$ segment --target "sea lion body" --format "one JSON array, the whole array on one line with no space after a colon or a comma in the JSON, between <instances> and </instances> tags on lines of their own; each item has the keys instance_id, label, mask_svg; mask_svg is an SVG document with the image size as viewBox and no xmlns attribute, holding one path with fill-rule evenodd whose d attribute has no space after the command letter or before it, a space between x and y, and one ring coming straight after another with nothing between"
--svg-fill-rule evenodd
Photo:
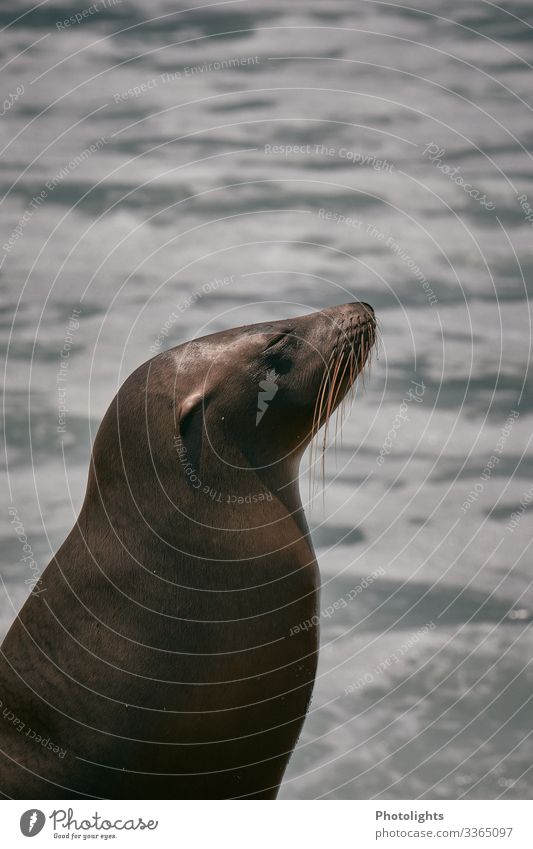
<instances>
[{"instance_id":1,"label":"sea lion body","mask_svg":"<svg viewBox=\"0 0 533 849\"><path fill-rule=\"evenodd\" d=\"M13 798L274 798L305 718L315 678L317 655L318 570L298 490L298 465L313 432L313 412L330 350L344 335L354 347L366 335L367 350L373 342L374 319L366 305L350 304L289 321L239 328L196 340L156 356L128 377L105 415L95 440L86 495L78 521L36 585L6 637L0 659L0 698L9 718L0 718L0 791ZM270 403L258 405L260 383L275 384Z\"/></svg>"}]
</instances>

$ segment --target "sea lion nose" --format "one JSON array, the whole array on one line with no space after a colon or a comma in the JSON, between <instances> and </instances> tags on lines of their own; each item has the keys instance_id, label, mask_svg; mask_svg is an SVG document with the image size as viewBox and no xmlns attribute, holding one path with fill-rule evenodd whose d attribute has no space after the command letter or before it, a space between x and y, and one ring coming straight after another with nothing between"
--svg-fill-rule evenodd
<instances>
[{"instance_id":1,"label":"sea lion nose","mask_svg":"<svg viewBox=\"0 0 533 849\"><path fill-rule=\"evenodd\" d=\"M365 323L374 328L376 327L376 322L375 313L373 307L369 304L365 302L359 302L360 312L359 321Z\"/></svg>"},{"instance_id":2,"label":"sea lion nose","mask_svg":"<svg viewBox=\"0 0 533 849\"><path fill-rule=\"evenodd\" d=\"M350 303L350 307L355 308L356 312L356 318L358 323L367 322L371 324L375 324L375 313L373 307L368 303L360 301Z\"/></svg>"}]
</instances>

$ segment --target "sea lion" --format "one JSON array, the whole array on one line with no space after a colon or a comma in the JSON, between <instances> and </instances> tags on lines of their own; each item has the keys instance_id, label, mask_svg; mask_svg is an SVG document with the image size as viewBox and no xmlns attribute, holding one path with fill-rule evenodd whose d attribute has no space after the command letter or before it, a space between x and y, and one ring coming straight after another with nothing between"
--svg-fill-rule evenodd
<instances>
[{"instance_id":1,"label":"sea lion","mask_svg":"<svg viewBox=\"0 0 533 849\"><path fill-rule=\"evenodd\" d=\"M85 498L76 524L34 588L5 639L1 650L0 790L11 798L149 798L158 799L275 798L308 709L315 677L318 643L318 627L300 624L318 621L318 570L297 486L299 463L306 446L336 408L364 366L375 339L374 310L364 303L348 303L297 318L236 328L194 340L155 356L128 377L110 406L95 438Z\"/></svg>"}]
</instances>

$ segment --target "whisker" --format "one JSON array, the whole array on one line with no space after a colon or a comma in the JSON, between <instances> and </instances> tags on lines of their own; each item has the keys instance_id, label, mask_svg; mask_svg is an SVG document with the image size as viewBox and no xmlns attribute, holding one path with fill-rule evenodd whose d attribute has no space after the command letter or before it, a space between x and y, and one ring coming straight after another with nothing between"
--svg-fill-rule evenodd
<instances>
[{"instance_id":1,"label":"whisker","mask_svg":"<svg viewBox=\"0 0 533 849\"><path fill-rule=\"evenodd\" d=\"M323 434L320 447L320 465L323 501L325 505L325 456L328 445L330 420L334 409L336 413L333 444L336 453L338 437L342 445L342 428L348 407L356 399L358 378L360 378L364 390L366 386L366 371L370 371L372 356L379 345L379 330L370 323L363 328L357 340L357 347L354 339L352 319L347 330L340 330L339 337L326 365L315 403L311 432L312 437L309 458L309 500L313 500L316 490L316 473L318 444L317 437L319 432L323 427ZM344 396L340 397L341 389L348 384Z\"/></svg>"},{"instance_id":2,"label":"whisker","mask_svg":"<svg viewBox=\"0 0 533 849\"><path fill-rule=\"evenodd\" d=\"M330 369L336 354L336 349L334 348L327 363L317 397L313 417L312 432L312 438L310 454L310 501L313 496L313 485L315 481L315 471L316 459L315 455L317 442L316 437L321 426L324 399L327 385L330 380Z\"/></svg>"}]
</instances>

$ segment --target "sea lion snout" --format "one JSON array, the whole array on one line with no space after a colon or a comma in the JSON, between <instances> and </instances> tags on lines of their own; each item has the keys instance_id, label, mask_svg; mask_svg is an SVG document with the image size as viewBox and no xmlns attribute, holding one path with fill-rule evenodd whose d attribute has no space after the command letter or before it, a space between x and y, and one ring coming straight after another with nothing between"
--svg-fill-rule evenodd
<instances>
[{"instance_id":1,"label":"sea lion snout","mask_svg":"<svg viewBox=\"0 0 533 849\"><path fill-rule=\"evenodd\" d=\"M374 310L371 305L364 302L352 302L327 308L309 317L316 320L312 324L309 340L314 342L322 354L325 366L341 352L346 352L353 349L354 359L350 372L352 381L363 368L367 360L376 338L376 320Z\"/></svg>"},{"instance_id":2,"label":"sea lion snout","mask_svg":"<svg viewBox=\"0 0 533 849\"><path fill-rule=\"evenodd\" d=\"M371 305L365 302L356 301L325 309L321 312L327 317L338 327L342 330L346 328L350 323L360 325L367 323L375 327L376 322L374 309Z\"/></svg>"}]
</instances>

